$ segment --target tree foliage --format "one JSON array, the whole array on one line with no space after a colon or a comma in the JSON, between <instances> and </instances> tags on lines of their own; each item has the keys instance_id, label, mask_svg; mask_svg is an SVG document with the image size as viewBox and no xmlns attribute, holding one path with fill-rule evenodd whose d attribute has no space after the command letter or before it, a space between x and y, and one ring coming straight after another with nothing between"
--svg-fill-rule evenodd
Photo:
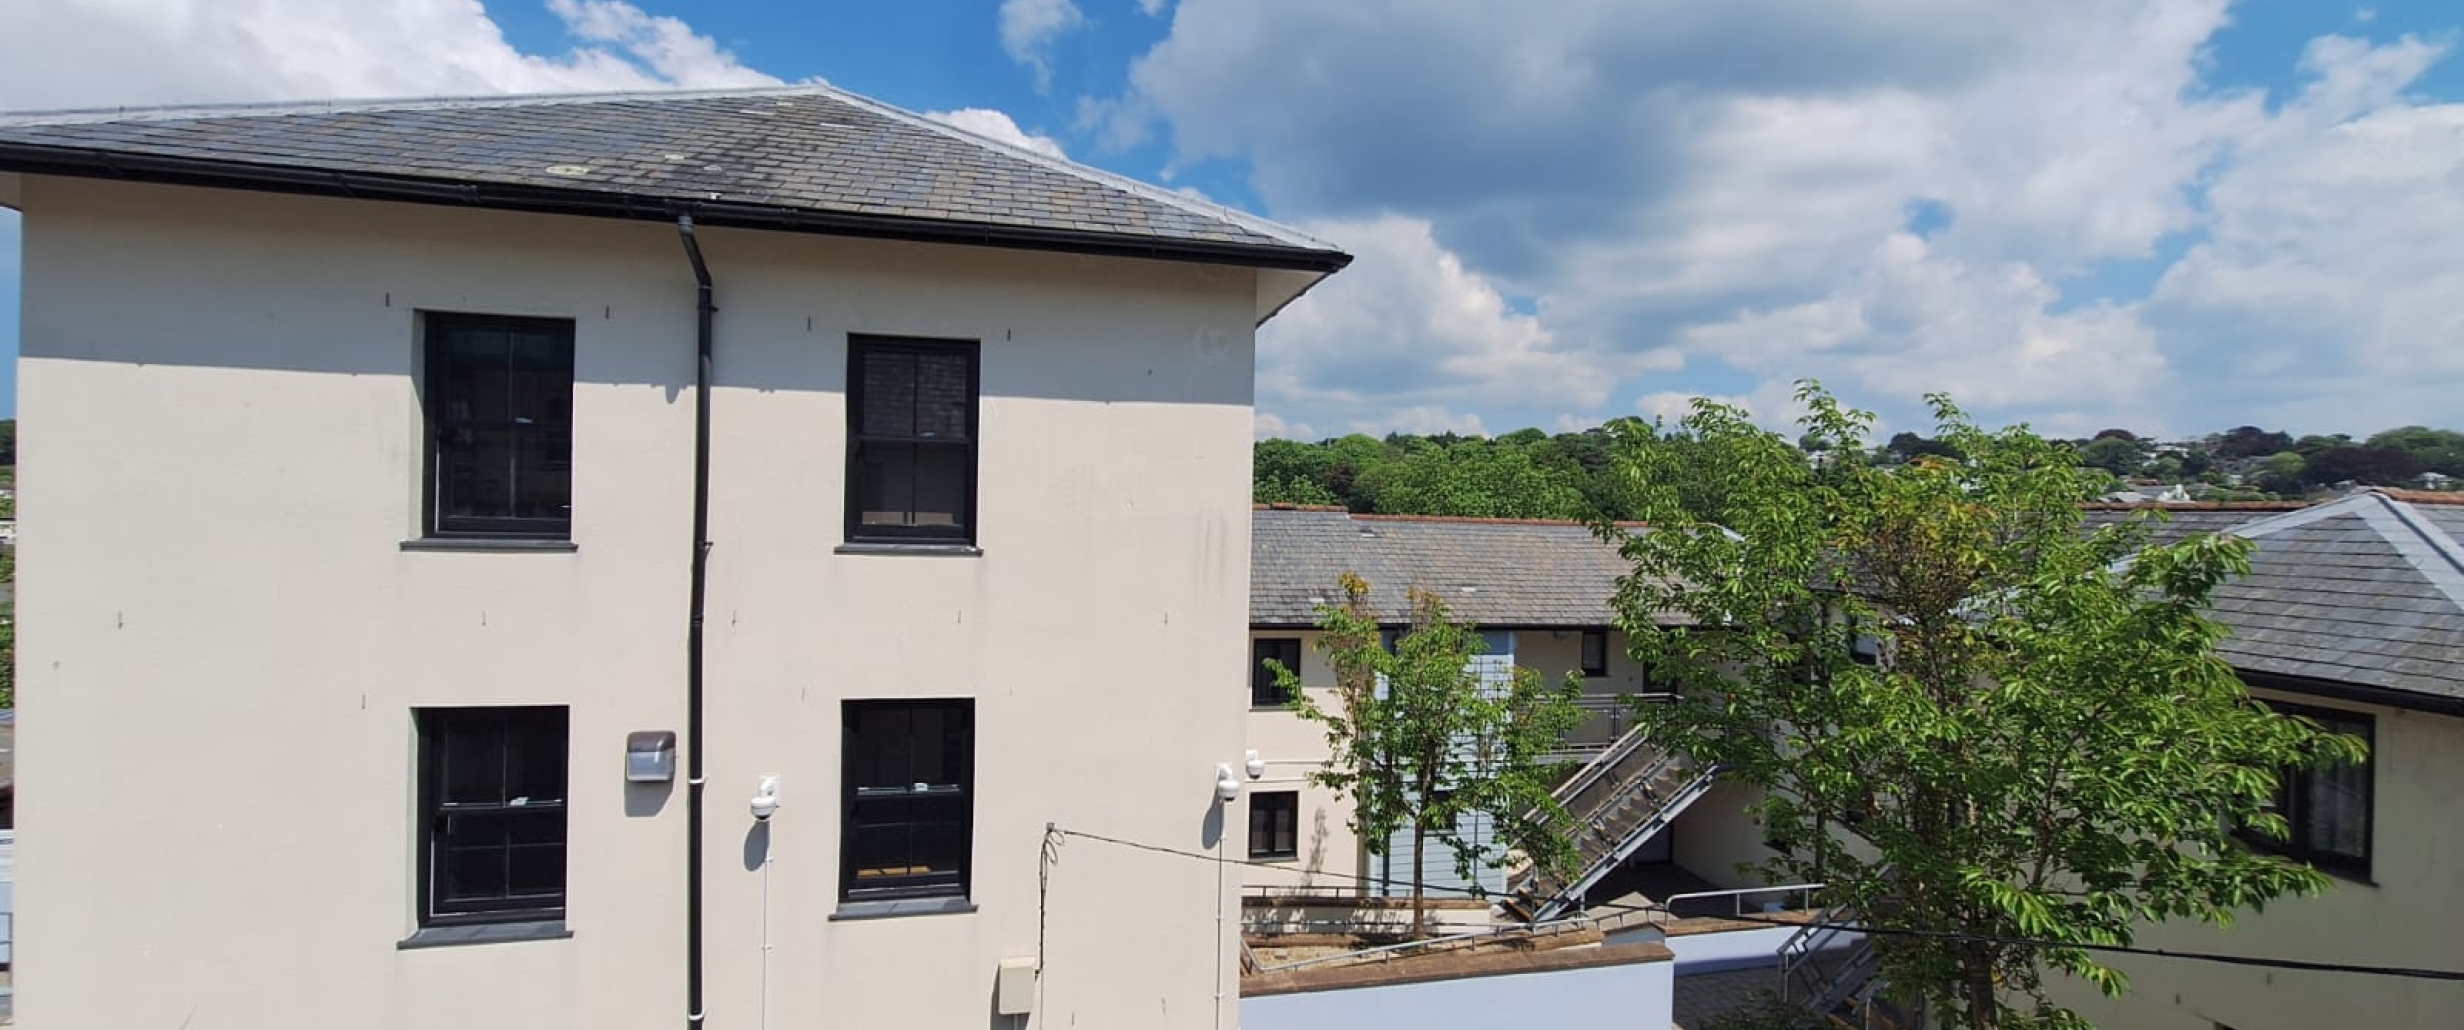
<instances>
[{"instance_id":1,"label":"tree foliage","mask_svg":"<svg viewBox=\"0 0 2464 1030\"><path fill-rule=\"evenodd\" d=\"M2401 451L2411 456L2423 470L2451 476L2464 476L2464 433L2418 426L2406 426L2374 434L2365 441L2368 447Z\"/></svg>"},{"instance_id":2,"label":"tree foliage","mask_svg":"<svg viewBox=\"0 0 2464 1030\"><path fill-rule=\"evenodd\" d=\"M1575 859L1569 817L1551 795L1552 767L1544 760L1578 721L1579 677L1549 688L1534 671L1514 666L1502 689L1485 681L1471 663L1485 648L1477 630L1452 618L1441 598L1414 590L1411 625L1388 650L1364 580L1347 572L1340 581L1344 602L1319 609L1320 648L1337 678L1333 708L1320 708L1292 670L1270 662L1296 713L1323 726L1332 758L1310 778L1352 801L1351 827L1379 855L1400 830L1410 829L1414 843L1412 875L1415 931L1425 925L1426 862L1431 842L1449 850L1459 875L1470 880L1478 866L1502 863L1504 856L1464 833L1465 817L1485 814L1507 845L1543 867L1564 873Z\"/></svg>"},{"instance_id":3,"label":"tree foliage","mask_svg":"<svg viewBox=\"0 0 2464 1030\"><path fill-rule=\"evenodd\" d=\"M2229 459L2261 458L2293 449L2294 438L2285 432L2263 430L2258 427L2246 425L2228 430L2218 436L2214 443L2214 451L2218 457Z\"/></svg>"},{"instance_id":4,"label":"tree foliage","mask_svg":"<svg viewBox=\"0 0 2464 1030\"><path fill-rule=\"evenodd\" d=\"M2233 828L2282 836L2287 826L2268 808L2282 768L2359 759L2360 743L2257 705L2212 649L2222 631L2200 614L2216 585L2247 568L2247 542L2205 535L2154 548L2142 522L2083 532L2078 505L2090 489L2071 449L2019 429L1985 432L1937 396L1938 437L1961 458L1925 457L1894 468L1805 463L1790 444L1728 407L1699 401L1674 435L1725 445L1720 507L1705 516L1683 500L1690 468L1657 431L1627 433L1618 452L1643 490L1647 533L1598 526L1635 565L1617 601L1636 652L1681 698L1637 713L1654 736L1766 794L1756 809L1779 852L1762 870L1777 881L1818 881L1871 925L1960 935L1892 935L1878 939L1887 983L1963 1028L2085 1024L2045 998L2046 973L2070 973L2117 994L2127 981L2084 950L2022 942L2127 944L2142 921L2187 918L2222 923L2277 896L2326 889L2319 872L2250 849ZM1842 446L1858 446L1871 419L1805 383L1806 431ZM1684 612L1696 628L1652 632L1662 611ZM1858 638L1881 640L1878 659L1859 662Z\"/></svg>"},{"instance_id":5,"label":"tree foliage","mask_svg":"<svg viewBox=\"0 0 2464 1030\"><path fill-rule=\"evenodd\" d=\"M1452 433L1375 437L1359 434L1313 443L1275 439L1256 444L1253 495L1261 503L1333 505L1364 513L1543 518L1640 518L1640 499L1633 485L1613 467L1613 440L1643 423L1622 417L1588 430L1551 435L1532 427L1490 438ZM2072 442L2084 464L2120 478L2186 483L2197 500L2296 498L2346 480L2381 486L2410 485L2421 470L2464 477L2464 433L2416 426L2386 430L2357 445L2349 436L2306 436L2242 426L2203 438L2169 443L2116 426ZM1889 466L1928 457L1958 458L1951 441L1902 430L1878 447L1839 448L1808 434L1796 444L1807 462L1861 462ZM1680 436L1669 439L1668 447L1694 447L1690 460L1708 468L1724 460L1715 444ZM1689 510L1699 513L1718 501L1716 477L1694 481ZM2265 464L2276 454L2291 453L2302 467L2289 469ZM2310 475L2309 464L2331 453L2321 471Z\"/></svg>"}]
</instances>

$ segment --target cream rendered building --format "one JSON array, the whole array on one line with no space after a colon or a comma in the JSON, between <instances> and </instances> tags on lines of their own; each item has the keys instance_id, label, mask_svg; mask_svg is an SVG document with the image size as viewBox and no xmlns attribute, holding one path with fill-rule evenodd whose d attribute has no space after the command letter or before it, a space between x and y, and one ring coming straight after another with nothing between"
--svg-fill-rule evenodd
<instances>
[{"instance_id":1,"label":"cream rendered building","mask_svg":"<svg viewBox=\"0 0 2464 1030\"><path fill-rule=\"evenodd\" d=\"M1247 216L985 141L822 86L763 91L31 116L0 118L0 203L24 212L23 518L40 545L23 555L19 1013L30 1027L71 1028L1234 1027L1232 897L1212 865L1068 838L1038 886L1047 825L1202 852L1225 836L1214 770L1247 748L1244 700L1187 670L1237 668L1246 651L1253 328L1349 258L1325 244Z\"/></svg>"},{"instance_id":2,"label":"cream rendered building","mask_svg":"<svg viewBox=\"0 0 2464 1030\"><path fill-rule=\"evenodd\" d=\"M2464 789L2464 495L2366 490L2296 511L2263 517L2232 510L2177 510L2164 533L2229 532L2254 542L2253 571L2218 590L2212 615L2231 632L2218 648L2260 700L2367 739L2372 751L2364 765L2290 774L2278 802L2295 833L2289 842L2259 842L2329 873L2334 889L2315 898L2281 898L2225 927L2173 922L2141 931L2138 946L2313 963L2464 971L2464 821L2455 814ZM2059 997L2106 1030L2304 1030L2325 1026L2441 1030L2464 1026L2464 982L2124 956L2112 962L2132 978L2132 991L2116 1001L2074 984Z\"/></svg>"},{"instance_id":3,"label":"cream rendered building","mask_svg":"<svg viewBox=\"0 0 2464 1030\"><path fill-rule=\"evenodd\" d=\"M1617 578L1632 568L1581 524L1536 520L1371 515L1285 507L1260 509L1254 516L1248 740L1265 769L1247 793L1248 858L1262 865L1245 871L1251 896L1408 892L1376 881L1410 880L1407 838L1373 856L1350 826L1350 802L1308 779L1330 756L1322 728L1291 713L1259 669L1269 656L1297 668L1304 686L1323 707L1335 705L1334 678L1315 631L1317 609L1339 597L1338 576L1351 571L1371 582L1371 603L1391 630L1407 628L1412 589L1435 591L1455 615L1482 630L1491 659L1534 671L1551 683L1579 676L1586 719L1570 736L1561 759L1573 765L1593 761L1620 743L1632 726L1631 705L1659 690L1631 657L1610 603ZM1624 858L1604 858L1596 901L1641 889L1740 888L1761 885L1736 865L1766 857L1759 829L1743 810L1748 795L1716 783ZM1450 893L1467 887L1443 852L1430 856L1428 882ZM1490 872L1480 885L1491 896L1504 893L1503 873Z\"/></svg>"}]
</instances>

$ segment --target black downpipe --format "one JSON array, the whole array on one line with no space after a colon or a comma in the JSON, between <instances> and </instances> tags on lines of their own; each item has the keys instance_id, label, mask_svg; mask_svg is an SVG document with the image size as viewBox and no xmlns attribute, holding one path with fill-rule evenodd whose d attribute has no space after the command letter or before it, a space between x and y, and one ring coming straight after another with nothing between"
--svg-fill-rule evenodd
<instances>
[{"instance_id":1,"label":"black downpipe","mask_svg":"<svg viewBox=\"0 0 2464 1030\"><path fill-rule=\"evenodd\" d=\"M686 903L687 991L687 1028L698 1030L705 1018L703 991L704 769L704 633L707 578L710 444L710 395L713 359L713 326L715 310L712 280L695 236L692 218L686 214L677 218L678 232L698 285L695 442L692 529L693 537L689 607L687 690L687 761L688 877Z\"/></svg>"}]
</instances>

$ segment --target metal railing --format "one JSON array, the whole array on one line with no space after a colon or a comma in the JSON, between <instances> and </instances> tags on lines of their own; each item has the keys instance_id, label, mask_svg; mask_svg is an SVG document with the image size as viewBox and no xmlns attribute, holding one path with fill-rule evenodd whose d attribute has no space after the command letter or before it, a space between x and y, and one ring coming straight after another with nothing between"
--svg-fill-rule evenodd
<instances>
[{"instance_id":1,"label":"metal railing","mask_svg":"<svg viewBox=\"0 0 2464 1030\"><path fill-rule=\"evenodd\" d=\"M1778 894L1783 896L1794 895L1796 902L1793 908L1783 901L1779 910L1805 911L1811 909L1813 892L1827 887L1825 883L1802 883L1751 888L1741 888L1673 894L1666 898L1658 900L1655 915L1671 919L1689 918L1675 911L1680 902L1727 898L1731 903L1729 915L1740 916L1747 914L1744 901L1751 896ZM1771 908L1765 907L1758 912L1769 912Z\"/></svg>"}]
</instances>

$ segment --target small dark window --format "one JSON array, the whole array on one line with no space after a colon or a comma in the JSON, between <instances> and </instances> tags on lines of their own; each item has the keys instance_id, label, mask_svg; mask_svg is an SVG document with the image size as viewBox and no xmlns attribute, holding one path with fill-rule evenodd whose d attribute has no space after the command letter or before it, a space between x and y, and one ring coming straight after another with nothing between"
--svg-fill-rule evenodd
<instances>
[{"instance_id":1,"label":"small dark window","mask_svg":"<svg viewBox=\"0 0 2464 1030\"><path fill-rule=\"evenodd\" d=\"M1252 792L1249 799L1249 830L1248 857L1253 860L1285 860L1297 857L1298 793L1293 791Z\"/></svg>"},{"instance_id":2,"label":"small dark window","mask_svg":"<svg viewBox=\"0 0 2464 1030\"><path fill-rule=\"evenodd\" d=\"M2294 768L2281 771L2273 809L2288 822L2289 838L2280 841L2255 833L2245 835L2255 846L2306 862L2318 869L2365 877L2369 874L2373 799L2373 757L2360 762L2319 768ZM2374 719L2363 713L2304 707L2267 700L2266 705L2284 714L2308 717L2328 732L2355 736L2374 747Z\"/></svg>"},{"instance_id":3,"label":"small dark window","mask_svg":"<svg viewBox=\"0 0 2464 1030\"><path fill-rule=\"evenodd\" d=\"M1607 632L1598 630L1583 631L1581 638L1581 672L1584 676L1593 677L1606 676L1608 668Z\"/></svg>"},{"instance_id":4,"label":"small dark window","mask_svg":"<svg viewBox=\"0 0 2464 1030\"><path fill-rule=\"evenodd\" d=\"M424 709L415 713L420 740L422 833L420 914L422 925L562 918L565 906L567 821L566 812L568 717L564 707Z\"/></svg>"},{"instance_id":5,"label":"small dark window","mask_svg":"<svg viewBox=\"0 0 2464 1030\"><path fill-rule=\"evenodd\" d=\"M975 515L979 349L975 342L853 337L851 341L848 398L850 448L846 536L851 541L972 542Z\"/></svg>"},{"instance_id":6,"label":"small dark window","mask_svg":"<svg viewBox=\"0 0 2464 1030\"><path fill-rule=\"evenodd\" d=\"M1291 694L1279 685L1275 672L1266 663L1271 659L1297 675L1301 667L1301 641L1296 638L1264 638L1253 640L1251 704L1256 708L1277 708L1290 704Z\"/></svg>"},{"instance_id":7,"label":"small dark window","mask_svg":"<svg viewBox=\"0 0 2464 1030\"><path fill-rule=\"evenodd\" d=\"M574 327L569 320L430 313L425 315L423 401L428 428L427 533L439 536L489 536L566 539L570 536L571 490L571 421L574 374Z\"/></svg>"},{"instance_id":8,"label":"small dark window","mask_svg":"<svg viewBox=\"0 0 2464 1030\"><path fill-rule=\"evenodd\" d=\"M972 702L967 700L844 701L844 776L842 901L968 895L971 851Z\"/></svg>"}]
</instances>

